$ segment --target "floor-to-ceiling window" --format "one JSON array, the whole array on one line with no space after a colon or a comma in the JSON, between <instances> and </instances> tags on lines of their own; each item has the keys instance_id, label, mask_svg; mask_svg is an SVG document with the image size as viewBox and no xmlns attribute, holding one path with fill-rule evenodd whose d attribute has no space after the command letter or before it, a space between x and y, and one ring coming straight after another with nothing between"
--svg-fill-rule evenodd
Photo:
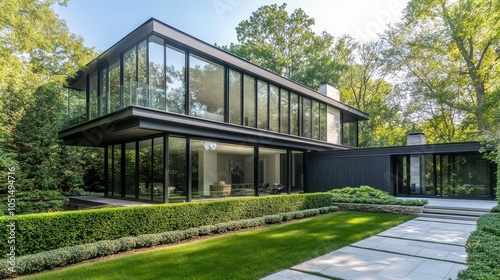
<instances>
[{"instance_id":1,"label":"floor-to-ceiling window","mask_svg":"<svg viewBox=\"0 0 500 280\"><path fill-rule=\"evenodd\" d=\"M292 151L292 173L291 180L292 178L291 187L291 192L294 193L303 193L304 191L304 162L303 158L304 154L303 152L296 151Z\"/></svg>"},{"instance_id":2,"label":"floor-to-ceiling window","mask_svg":"<svg viewBox=\"0 0 500 280\"><path fill-rule=\"evenodd\" d=\"M117 144L119 145L114 145L112 146L113 152L113 161L112 159L113 165L113 169L112 167L113 172L112 181L113 179L112 190L112 195L115 196L121 196L122 192L121 185L122 180L121 177L122 172L121 171L121 163L122 153L121 144Z\"/></svg>"},{"instance_id":3,"label":"floor-to-ceiling window","mask_svg":"<svg viewBox=\"0 0 500 280\"><path fill-rule=\"evenodd\" d=\"M150 36L148 39L148 75L149 107L160 110L165 110L166 103L165 102L165 71L164 66L165 58L164 56L165 52L163 39L156 36Z\"/></svg>"},{"instance_id":4,"label":"floor-to-ceiling window","mask_svg":"<svg viewBox=\"0 0 500 280\"><path fill-rule=\"evenodd\" d=\"M124 160L125 166L124 171L125 179L124 184L125 182L125 197L136 198L136 183L135 185L136 179L136 142L129 142L125 144L125 156Z\"/></svg>"},{"instance_id":5,"label":"floor-to-ceiling window","mask_svg":"<svg viewBox=\"0 0 500 280\"><path fill-rule=\"evenodd\" d=\"M285 90L281 89L280 90L280 132L285 134L289 134L290 132L289 125L290 121L289 112L289 92Z\"/></svg>"},{"instance_id":6,"label":"floor-to-ceiling window","mask_svg":"<svg viewBox=\"0 0 500 280\"><path fill-rule=\"evenodd\" d=\"M242 83L241 74L233 70L229 70L229 122L235 124L242 125L242 106L241 108L242 100L242 89L241 87Z\"/></svg>"},{"instance_id":7,"label":"floor-to-ceiling window","mask_svg":"<svg viewBox=\"0 0 500 280\"><path fill-rule=\"evenodd\" d=\"M428 155L416 155L400 156L396 157L396 179L402 181L397 184L397 191L398 195L414 195L431 196L454 197L469 197L488 198L493 196L494 179L493 176L493 165L480 155L439 154L435 155L430 154Z\"/></svg>"},{"instance_id":8,"label":"floor-to-ceiling window","mask_svg":"<svg viewBox=\"0 0 500 280\"><path fill-rule=\"evenodd\" d=\"M138 159L139 171L138 175L139 179L139 199L151 200L153 193L153 185L152 154L152 139L147 139L145 140L139 141L139 148L138 152L139 154Z\"/></svg>"},{"instance_id":9,"label":"floor-to-ceiling window","mask_svg":"<svg viewBox=\"0 0 500 280\"><path fill-rule=\"evenodd\" d=\"M251 76L244 75L244 88L243 92L244 98L244 121L243 126L256 127L256 117L255 113L256 109L255 96L255 81Z\"/></svg>"},{"instance_id":10,"label":"floor-to-ceiling window","mask_svg":"<svg viewBox=\"0 0 500 280\"><path fill-rule=\"evenodd\" d=\"M268 128L268 84L264 82L259 80L257 83L257 91L258 113L258 119L257 128L267 130Z\"/></svg>"},{"instance_id":11,"label":"floor-to-ceiling window","mask_svg":"<svg viewBox=\"0 0 500 280\"><path fill-rule=\"evenodd\" d=\"M279 132L280 112L280 101L279 88L273 85L270 85L269 90L269 130L275 132Z\"/></svg>"},{"instance_id":12,"label":"floor-to-ceiling window","mask_svg":"<svg viewBox=\"0 0 500 280\"><path fill-rule=\"evenodd\" d=\"M153 180L153 200L158 201L164 201L165 178L164 173L165 175L164 160L164 148L163 137L158 137L153 139L153 176L152 174Z\"/></svg>"},{"instance_id":13,"label":"floor-to-ceiling window","mask_svg":"<svg viewBox=\"0 0 500 280\"><path fill-rule=\"evenodd\" d=\"M180 137L170 136L168 140L168 176L169 180L168 191L168 202L181 202L187 199L188 178L187 173L187 161L186 142L186 138Z\"/></svg>"},{"instance_id":14,"label":"floor-to-ceiling window","mask_svg":"<svg viewBox=\"0 0 500 280\"><path fill-rule=\"evenodd\" d=\"M186 82L186 57L185 52L169 45L166 45L166 84L167 89L166 100L166 110L169 112L173 112L181 114L185 114Z\"/></svg>"},{"instance_id":15,"label":"floor-to-ceiling window","mask_svg":"<svg viewBox=\"0 0 500 280\"><path fill-rule=\"evenodd\" d=\"M120 60L113 61L115 62L110 63L109 70L109 90L110 94L109 101L109 112L113 112L120 109L121 108L120 85Z\"/></svg>"},{"instance_id":16,"label":"floor-to-ceiling window","mask_svg":"<svg viewBox=\"0 0 500 280\"><path fill-rule=\"evenodd\" d=\"M97 117L98 117L98 84L97 73L95 72L89 76L89 89L88 87L89 97L90 106L89 111L89 119L93 119Z\"/></svg>"},{"instance_id":17,"label":"floor-to-ceiling window","mask_svg":"<svg viewBox=\"0 0 500 280\"><path fill-rule=\"evenodd\" d=\"M227 197L252 196L255 195L254 178L254 148L250 146L236 145L204 140L196 140L191 140L192 168L192 199L199 199Z\"/></svg>"},{"instance_id":18,"label":"floor-to-ceiling window","mask_svg":"<svg viewBox=\"0 0 500 280\"><path fill-rule=\"evenodd\" d=\"M189 66L189 89L190 115L217 121L224 121L224 67L215 63L194 55L190 55Z\"/></svg>"},{"instance_id":19,"label":"floor-to-ceiling window","mask_svg":"<svg viewBox=\"0 0 500 280\"><path fill-rule=\"evenodd\" d=\"M136 54L136 50L135 46L123 54L123 91L122 89L123 97L123 107L130 106L135 98L136 90L135 92L136 87L137 69L136 61L137 59Z\"/></svg>"},{"instance_id":20,"label":"floor-to-ceiling window","mask_svg":"<svg viewBox=\"0 0 500 280\"><path fill-rule=\"evenodd\" d=\"M259 196L271 194L280 194L289 192L287 176L287 151L285 150L267 148L259 147L259 171L258 182Z\"/></svg>"}]
</instances>

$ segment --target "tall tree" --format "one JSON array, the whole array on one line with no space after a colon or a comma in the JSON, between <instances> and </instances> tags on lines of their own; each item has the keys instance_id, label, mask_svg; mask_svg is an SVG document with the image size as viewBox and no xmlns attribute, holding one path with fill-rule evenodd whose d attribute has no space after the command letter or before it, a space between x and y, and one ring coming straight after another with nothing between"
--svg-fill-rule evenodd
<instances>
[{"instance_id":1,"label":"tall tree","mask_svg":"<svg viewBox=\"0 0 500 280\"><path fill-rule=\"evenodd\" d=\"M286 11L286 3L280 6L275 4L260 7L257 11L253 12L249 19L241 22L236 28L238 43L222 47L235 54L274 72L309 87L317 89L322 81L328 81L335 84L337 83L344 65L338 62L337 58L350 51L347 46L351 38L345 37L336 41L333 36L325 31L318 35L311 29L316 21L307 15L302 9L298 9L290 14Z\"/></svg>"},{"instance_id":2,"label":"tall tree","mask_svg":"<svg viewBox=\"0 0 500 280\"><path fill-rule=\"evenodd\" d=\"M500 80L498 73L499 61L497 52L500 41L500 1L486 0L411 0L405 10L403 23L393 26L383 37L392 47L388 55L392 60L395 72L406 89L410 99L420 105L418 109L423 120L431 130L443 134L438 138L443 141L452 141L468 139L477 139L478 133L485 129L485 98L497 85Z\"/></svg>"},{"instance_id":3,"label":"tall tree","mask_svg":"<svg viewBox=\"0 0 500 280\"><path fill-rule=\"evenodd\" d=\"M393 85L386 81L387 72L385 59L382 54L384 46L381 42L370 42L362 44L356 44L355 49L340 80L340 89L343 102L370 115L370 121L359 123L359 147L370 147L400 145L404 144L406 133L400 113L401 109L399 102L400 98L397 94L399 91L393 89Z\"/></svg>"},{"instance_id":4,"label":"tall tree","mask_svg":"<svg viewBox=\"0 0 500 280\"><path fill-rule=\"evenodd\" d=\"M11 166L17 166L26 169L19 172L27 178L35 178L37 174L44 175L38 179L46 181L31 184L29 180L20 184L28 183L35 187L40 186L54 188L59 187L51 184L63 178L67 181L67 185L80 185L84 172L77 171L80 165L77 161L87 156L73 153L70 147L62 147L56 140L54 129L60 128L59 123L62 112L58 110L60 105L50 102L65 102L58 98L47 100L47 95L53 83L62 85L68 76L74 73L94 56L94 50L84 46L82 38L69 32L65 22L59 18L51 8L55 5L66 5L68 1L48 0L2 0L0 4L1 15L0 20L0 151L0 175ZM68 167L66 175L60 175L64 170L56 170L57 155L67 155L68 162L75 163L74 169ZM43 102L59 116L42 111L42 105L36 102ZM23 153L31 150L33 157L29 157ZM27 135L30 129L33 134ZM42 160L45 155L50 157ZM35 130L40 135L34 135ZM35 111L38 115L33 115Z\"/></svg>"}]
</instances>

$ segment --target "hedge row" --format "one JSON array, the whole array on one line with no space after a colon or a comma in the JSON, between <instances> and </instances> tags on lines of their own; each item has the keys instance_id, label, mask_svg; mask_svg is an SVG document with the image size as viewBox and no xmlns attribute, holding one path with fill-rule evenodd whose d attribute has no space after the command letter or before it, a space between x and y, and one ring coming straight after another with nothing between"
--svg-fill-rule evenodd
<instances>
[{"instance_id":1,"label":"hedge row","mask_svg":"<svg viewBox=\"0 0 500 280\"><path fill-rule=\"evenodd\" d=\"M469 237L466 244L467 258L467 268L459 272L458 279L465 280L500 279L500 266L498 265L500 262L500 213L484 214L477 220L477 229Z\"/></svg>"},{"instance_id":2,"label":"hedge row","mask_svg":"<svg viewBox=\"0 0 500 280\"><path fill-rule=\"evenodd\" d=\"M135 237L124 237L113 240L103 240L93 243L62 248L30 255L22 256L16 259L16 266L15 271L17 276L38 272L44 270L75 263L94 258L110 255L138 248L169 244L192 238L237 230L259 226L266 224L272 224L301 218L314 216L321 213L325 213L337 211L338 207L332 206L315 209L311 209L267 216L256 218L233 221L183 230L170 231L161 233L140 235ZM8 270L9 266L8 259L2 259L0 262L0 278L6 278L14 275Z\"/></svg>"},{"instance_id":3,"label":"hedge row","mask_svg":"<svg viewBox=\"0 0 500 280\"><path fill-rule=\"evenodd\" d=\"M18 256L52 250L58 248L96 242L100 240L112 240L124 237L186 229L236 220L259 217L281 213L324 207L331 205L331 198L329 194L321 193L233 199L203 202L195 202L119 208L109 208L89 210L23 215L16 216L15 227L16 255ZM12 222L5 217L0 217L0 240L6 241L12 233L8 225ZM0 251L3 252L2 257L7 257L8 249L10 245L6 242L0 242Z\"/></svg>"},{"instance_id":4,"label":"hedge row","mask_svg":"<svg viewBox=\"0 0 500 280\"><path fill-rule=\"evenodd\" d=\"M332 202L343 203L352 203L375 204L397 205L414 206L422 206L428 203L428 201L424 199L398 199L395 197L390 195L386 192L374 188L369 186L362 186L358 187L346 187L339 189L335 189L328 191L332 196Z\"/></svg>"}]
</instances>

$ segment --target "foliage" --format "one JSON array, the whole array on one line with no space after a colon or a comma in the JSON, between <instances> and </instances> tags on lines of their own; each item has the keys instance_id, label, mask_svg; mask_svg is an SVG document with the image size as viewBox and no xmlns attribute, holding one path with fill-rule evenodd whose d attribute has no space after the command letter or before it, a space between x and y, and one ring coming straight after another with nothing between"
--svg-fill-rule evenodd
<instances>
[{"instance_id":1,"label":"foliage","mask_svg":"<svg viewBox=\"0 0 500 280\"><path fill-rule=\"evenodd\" d=\"M33 253L69 246L88 243L106 239L110 240L122 237L184 229L234 220L258 217L266 215L330 206L330 195L325 193L278 196L255 198L232 199L204 202L195 202L149 206L141 206L126 208L107 208L101 209L25 215L18 215L16 225L16 248L18 255ZM8 229L5 225L9 222L6 218L0 217L1 232L0 237L6 240L9 233ZM3 243L0 248L3 252L7 252L6 248L7 244Z\"/></svg>"},{"instance_id":2,"label":"foliage","mask_svg":"<svg viewBox=\"0 0 500 280\"><path fill-rule=\"evenodd\" d=\"M24 191L15 193L15 210L16 214L26 214L35 213L52 212L61 210L64 204L68 199L59 192L51 190L35 190L33 191ZM8 196L5 196L0 199L0 208L1 212L0 215L8 215L7 208L7 202Z\"/></svg>"},{"instance_id":3,"label":"foliage","mask_svg":"<svg viewBox=\"0 0 500 280\"><path fill-rule=\"evenodd\" d=\"M499 64L498 42L500 38L500 5L498 1L488 0L479 1L471 0L460 0L456 1L446 0L410 0L405 10L403 23L390 27L382 39L390 45L386 55L390 60L394 77L399 79L402 91L409 96L408 108L409 120L414 120L413 124L427 133L429 142L446 142L478 139L478 135L487 127L488 120L484 112L488 110L485 100L497 86L499 81L498 70Z\"/></svg>"},{"instance_id":4,"label":"foliage","mask_svg":"<svg viewBox=\"0 0 500 280\"><path fill-rule=\"evenodd\" d=\"M110 255L138 248L155 246L180 242L187 239L192 239L197 237L229 232L247 228L255 227L271 223L276 223L313 216L323 213L334 212L339 209L333 206L316 209L310 209L249 219L240 220L188 229L184 230L170 231L161 233L140 235L135 237L124 237L113 240L104 240L92 243L56 249L35 254L23 256L17 259L16 275L21 275L33 273L69 264L81 262L88 259ZM8 270L7 258L0 261L0 277L4 277L11 276Z\"/></svg>"},{"instance_id":5,"label":"foliage","mask_svg":"<svg viewBox=\"0 0 500 280\"><path fill-rule=\"evenodd\" d=\"M236 28L238 43L222 48L274 72L311 88L318 89L321 82L326 81L336 84L340 77L343 66L341 57L347 55L351 50L346 47L352 39L348 37L343 37L336 40L324 30L321 34L317 34L312 30L315 20L311 18L300 8L290 14L286 11L287 3L280 6L275 4L263 6L253 13L248 20L242 21Z\"/></svg>"},{"instance_id":6,"label":"foliage","mask_svg":"<svg viewBox=\"0 0 500 280\"><path fill-rule=\"evenodd\" d=\"M322 255L375 234L413 218L409 216L402 216L383 214L345 212L331 215L327 215L285 224L247 231L160 249L77 266L71 268L34 275L27 279L77 279L100 278L108 279L112 278L161 279L168 275L168 279L260 279L270 274Z\"/></svg>"},{"instance_id":7,"label":"foliage","mask_svg":"<svg viewBox=\"0 0 500 280\"><path fill-rule=\"evenodd\" d=\"M424 199L418 199L406 200L398 199L381 190L375 189L369 186L362 186L353 188L351 187L347 187L340 189L335 189L328 191L332 196L332 202L349 203L383 204L405 205L410 206L422 206L428 203L428 201Z\"/></svg>"},{"instance_id":8,"label":"foliage","mask_svg":"<svg viewBox=\"0 0 500 280\"><path fill-rule=\"evenodd\" d=\"M399 91L393 89L393 85L386 81L386 76L388 75L386 59L383 56L383 51L385 47L382 41L377 42L370 42L362 44L354 44L353 48L353 52L348 61L348 67L345 68L339 82L339 88L341 92L341 100L347 104L370 115L369 121L359 123L359 147L376 147L385 146L404 145L408 128L405 128L404 121L400 113L402 110L400 103L401 96L398 96ZM390 129L392 133L387 133Z\"/></svg>"},{"instance_id":9,"label":"foliage","mask_svg":"<svg viewBox=\"0 0 500 280\"><path fill-rule=\"evenodd\" d=\"M53 10L53 5L66 5L67 1L50 0L32 1L6 0L0 2L1 17L0 26L0 176L10 167L16 167L16 185L19 190L41 189L51 190L81 186L89 177L88 158L96 153L61 145L56 139L64 112L61 104L65 104L60 86L54 86L64 84L69 75L76 72L95 55L93 49L84 46L82 38L69 32L65 22L57 17ZM36 209L52 208L52 205L42 205Z\"/></svg>"},{"instance_id":10,"label":"foliage","mask_svg":"<svg viewBox=\"0 0 500 280\"><path fill-rule=\"evenodd\" d=\"M500 268L498 264L500 257L500 213L484 214L477 220L477 230L472 233L469 237L466 244L467 260L467 268L459 272L458 279L462 280L483 279L500 279Z\"/></svg>"}]
</instances>

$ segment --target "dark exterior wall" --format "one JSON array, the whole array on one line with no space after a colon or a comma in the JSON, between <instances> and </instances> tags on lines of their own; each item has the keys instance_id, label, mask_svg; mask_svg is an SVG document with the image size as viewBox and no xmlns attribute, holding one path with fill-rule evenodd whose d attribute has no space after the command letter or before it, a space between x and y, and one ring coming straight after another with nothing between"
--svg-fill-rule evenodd
<instances>
[{"instance_id":1,"label":"dark exterior wall","mask_svg":"<svg viewBox=\"0 0 500 280\"><path fill-rule=\"evenodd\" d=\"M361 185L366 185L394 194L393 188L391 186L391 170L390 155L360 156L349 157L329 156L316 156L319 154L310 154L308 157L308 182L309 192L327 191L336 188L342 188L348 186L353 187L357 187Z\"/></svg>"}]
</instances>

